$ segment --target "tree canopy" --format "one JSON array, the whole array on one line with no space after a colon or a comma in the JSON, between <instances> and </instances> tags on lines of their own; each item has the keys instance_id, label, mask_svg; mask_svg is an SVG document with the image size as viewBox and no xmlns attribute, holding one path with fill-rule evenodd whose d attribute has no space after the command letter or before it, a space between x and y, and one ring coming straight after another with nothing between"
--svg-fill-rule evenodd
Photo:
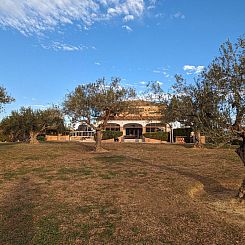
<instances>
[{"instance_id":1,"label":"tree canopy","mask_svg":"<svg viewBox=\"0 0 245 245\"><path fill-rule=\"evenodd\" d=\"M110 117L123 112L127 110L130 106L130 102L135 96L135 91L131 88L126 88L121 85L119 78L112 78L111 82L107 83L104 79L99 79L93 83L90 83L77 86L74 91L71 92L66 95L66 98L63 104L65 114L71 117L73 122L85 121L85 122L93 127L96 131L96 150L99 151L101 150L101 143L102 131L105 127Z\"/></svg>"},{"instance_id":2,"label":"tree canopy","mask_svg":"<svg viewBox=\"0 0 245 245\"><path fill-rule=\"evenodd\" d=\"M169 96L170 100L164 100L165 105L165 109L163 113L163 120L169 122L178 121L187 126L191 126L195 131L204 133L210 143L226 143L235 137L242 136L244 130L245 96L245 51L244 47L245 43L244 39L241 38L233 45L229 40L220 46L220 53L202 73L196 78L194 82L188 84L186 80L180 75L176 75L176 82L173 88L173 93Z\"/></svg>"},{"instance_id":3,"label":"tree canopy","mask_svg":"<svg viewBox=\"0 0 245 245\"><path fill-rule=\"evenodd\" d=\"M14 101L14 98L13 98L7 94L6 89L4 87L0 86L0 112L3 108L3 105L9 103L10 103Z\"/></svg>"},{"instance_id":4,"label":"tree canopy","mask_svg":"<svg viewBox=\"0 0 245 245\"><path fill-rule=\"evenodd\" d=\"M28 141L31 143L37 143L37 135L43 133L50 127L55 127L59 131L64 130L64 119L62 114L59 109L54 107L43 110L34 110L30 107L26 108L22 107L19 111L12 111L10 115L2 120L0 127L2 130L3 134L10 137L9 141Z\"/></svg>"},{"instance_id":5,"label":"tree canopy","mask_svg":"<svg viewBox=\"0 0 245 245\"><path fill-rule=\"evenodd\" d=\"M173 87L173 94L170 95L169 100L161 100L166 105L163 114L163 119L165 122L178 121L187 126L191 126L194 130L198 138L200 138L200 132L204 133L210 143L226 143L236 138L242 140L240 146L236 151L239 156L245 165L245 38L239 38L236 44L232 44L229 40L221 45L219 56L215 58L207 68L196 78L194 82L188 84L186 80L181 75L176 75L176 83ZM163 91L156 86L152 86L153 91L159 95L154 98L163 98ZM239 195L245 198L245 179L240 189Z\"/></svg>"}]
</instances>

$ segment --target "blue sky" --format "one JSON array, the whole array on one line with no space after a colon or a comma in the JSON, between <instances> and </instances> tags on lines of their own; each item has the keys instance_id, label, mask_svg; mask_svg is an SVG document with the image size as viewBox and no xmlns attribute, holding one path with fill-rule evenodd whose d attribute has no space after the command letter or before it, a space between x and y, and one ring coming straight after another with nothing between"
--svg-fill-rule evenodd
<instances>
[{"instance_id":1,"label":"blue sky","mask_svg":"<svg viewBox=\"0 0 245 245\"><path fill-rule=\"evenodd\" d=\"M61 103L66 93L73 90L78 84L94 81L99 78L121 77L124 86L133 86L139 91L144 90L146 82L156 80L160 82L163 88L167 91L173 83L175 73L183 74L190 80L202 70L217 55L220 44L228 38L234 42L238 37L245 33L245 0L108 0L0 0L0 85L3 85L16 100L16 102L6 106L5 111L1 116L7 115L11 110L20 108L22 106L31 106L35 108L43 108L50 105Z\"/></svg>"}]
</instances>

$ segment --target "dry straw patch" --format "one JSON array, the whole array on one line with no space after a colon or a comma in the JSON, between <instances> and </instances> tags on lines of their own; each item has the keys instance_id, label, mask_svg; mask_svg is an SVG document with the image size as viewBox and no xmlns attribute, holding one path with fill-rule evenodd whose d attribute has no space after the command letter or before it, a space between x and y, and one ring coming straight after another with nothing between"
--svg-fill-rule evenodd
<instances>
[{"instance_id":1,"label":"dry straw patch","mask_svg":"<svg viewBox=\"0 0 245 245\"><path fill-rule=\"evenodd\" d=\"M244 173L242 164L236 156L232 149L201 149L195 150L181 146L141 144L106 144L107 153L93 154L93 146L89 144L57 143L47 143L33 146L25 144L8 145L0 144L0 244L154 244L245 244L244 204L233 201ZM23 225L32 229L22 229Z\"/></svg>"}]
</instances>

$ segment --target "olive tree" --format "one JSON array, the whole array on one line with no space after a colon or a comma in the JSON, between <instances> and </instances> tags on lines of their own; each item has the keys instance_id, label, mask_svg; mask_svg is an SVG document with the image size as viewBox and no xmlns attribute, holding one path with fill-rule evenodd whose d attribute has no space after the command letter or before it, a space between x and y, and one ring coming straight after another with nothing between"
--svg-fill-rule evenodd
<instances>
[{"instance_id":1,"label":"olive tree","mask_svg":"<svg viewBox=\"0 0 245 245\"><path fill-rule=\"evenodd\" d=\"M67 94L65 100L63 104L65 114L71 117L73 122L78 122L82 120L94 128L96 132L95 137L96 143L95 148L97 152L104 150L101 145L102 137L102 132L105 128L109 119L114 116L118 114L122 113L128 109L130 105L130 101L135 97L135 93L134 89L121 86L119 78L112 78L111 83L106 83L105 79L99 79L93 83L90 83L77 86L74 91Z\"/></svg>"},{"instance_id":2,"label":"olive tree","mask_svg":"<svg viewBox=\"0 0 245 245\"><path fill-rule=\"evenodd\" d=\"M187 84L186 80L182 76L178 75L175 76L176 82L173 87L174 93L167 103L166 109L164 115L167 120L173 120L178 121L184 125L190 127L194 130L195 136L195 147L202 147L200 139L201 133L205 134L209 141L216 144L221 143L228 139L230 139L224 130L224 124L227 118L226 116L220 108L220 98L217 91L211 83L202 77L205 71L191 84Z\"/></svg>"},{"instance_id":3,"label":"olive tree","mask_svg":"<svg viewBox=\"0 0 245 245\"><path fill-rule=\"evenodd\" d=\"M10 103L14 101L14 98L13 98L7 94L6 89L4 87L0 86L0 112L3 108L3 105L9 103Z\"/></svg>"},{"instance_id":4,"label":"olive tree","mask_svg":"<svg viewBox=\"0 0 245 245\"><path fill-rule=\"evenodd\" d=\"M176 83L173 88L174 94L169 101L166 102L166 107L164 113L165 120L176 120L186 125L193 127L198 139L202 131L212 143L223 143L231 142L232 139L241 139L241 145L236 151L245 166L245 77L245 38L239 38L236 44L232 44L229 40L220 46L220 53L204 71L200 75L193 83L188 84L182 76L176 76ZM245 199L245 178L239 191L239 197Z\"/></svg>"},{"instance_id":5,"label":"olive tree","mask_svg":"<svg viewBox=\"0 0 245 245\"><path fill-rule=\"evenodd\" d=\"M220 48L220 55L216 58L214 60L208 68L207 72L203 73L203 78L210 83L218 98L219 105L221 117L223 119L221 125L226 133L230 133L233 138L238 137L242 139L240 146L236 151L236 152L245 165L245 38L239 38L237 42L233 45L230 41L225 42ZM245 178L239 192L239 197L245 199Z\"/></svg>"},{"instance_id":6,"label":"olive tree","mask_svg":"<svg viewBox=\"0 0 245 245\"><path fill-rule=\"evenodd\" d=\"M56 107L49 108L44 110L34 110L30 107L26 108L22 107L19 111L12 111L10 115L1 121L0 127L4 135L8 136L10 139L10 141L27 141L33 144L39 143L37 139L37 135L44 133L50 127L54 127L58 130L64 129L64 120L62 112Z\"/></svg>"},{"instance_id":7,"label":"olive tree","mask_svg":"<svg viewBox=\"0 0 245 245\"><path fill-rule=\"evenodd\" d=\"M171 142L173 142L172 127L174 122L178 122L185 126L191 127L194 131L196 140L195 147L201 147L200 141L200 137L202 129L204 124L204 120L209 113L208 101L214 101L211 98L211 94L208 93L208 87L204 85L203 81L197 81L193 84L187 84L186 80L181 76L176 74L175 78L176 82L172 88L172 92L167 94L163 91L158 82L151 82L146 86L148 87L147 94L147 98L159 104L161 109L161 118L162 122L168 124L171 130ZM208 125L205 123L206 127Z\"/></svg>"}]
</instances>

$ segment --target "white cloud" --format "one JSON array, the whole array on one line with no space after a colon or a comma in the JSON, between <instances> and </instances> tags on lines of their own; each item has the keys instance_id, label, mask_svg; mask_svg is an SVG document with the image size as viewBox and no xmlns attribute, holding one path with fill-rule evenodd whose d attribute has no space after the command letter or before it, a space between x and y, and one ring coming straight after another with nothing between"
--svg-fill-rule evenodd
<instances>
[{"instance_id":1,"label":"white cloud","mask_svg":"<svg viewBox=\"0 0 245 245\"><path fill-rule=\"evenodd\" d=\"M44 45L46 44L41 44L41 46L45 49L50 49L56 51L66 51L71 52L78 51L82 51L90 49L90 48L93 49L93 47L89 47L84 45L74 45L58 42L55 41L50 44Z\"/></svg>"},{"instance_id":2,"label":"white cloud","mask_svg":"<svg viewBox=\"0 0 245 245\"><path fill-rule=\"evenodd\" d=\"M156 19L157 18L161 18L165 17L165 14L163 13L158 13L154 15Z\"/></svg>"},{"instance_id":3,"label":"white cloud","mask_svg":"<svg viewBox=\"0 0 245 245\"><path fill-rule=\"evenodd\" d=\"M203 66L197 66L196 69L196 73L202 73L200 72L204 71L205 67Z\"/></svg>"},{"instance_id":4,"label":"white cloud","mask_svg":"<svg viewBox=\"0 0 245 245\"><path fill-rule=\"evenodd\" d=\"M134 16L132 15L127 15L122 19L126 22L134 20Z\"/></svg>"},{"instance_id":5,"label":"white cloud","mask_svg":"<svg viewBox=\"0 0 245 245\"><path fill-rule=\"evenodd\" d=\"M181 19L185 19L186 18L184 14L179 11L175 13L176 14L171 15L171 18Z\"/></svg>"},{"instance_id":6,"label":"white cloud","mask_svg":"<svg viewBox=\"0 0 245 245\"><path fill-rule=\"evenodd\" d=\"M155 9L156 5L158 0L149 0L149 6L147 8L148 10Z\"/></svg>"},{"instance_id":7,"label":"white cloud","mask_svg":"<svg viewBox=\"0 0 245 245\"><path fill-rule=\"evenodd\" d=\"M29 35L34 33L41 34L46 31L56 29L57 27L69 24L79 24L86 29L95 23L101 21L107 21L115 17L119 18L123 21L133 20L142 16L145 10L149 6L154 6L157 1L135 0L0 0L0 27L8 27L16 29L25 35Z\"/></svg>"},{"instance_id":8,"label":"white cloud","mask_svg":"<svg viewBox=\"0 0 245 245\"><path fill-rule=\"evenodd\" d=\"M169 73L168 72L168 68L162 67L164 68L158 68L152 71L154 72L152 73L163 74L164 77L166 78L170 78L171 77Z\"/></svg>"},{"instance_id":9,"label":"white cloud","mask_svg":"<svg viewBox=\"0 0 245 245\"><path fill-rule=\"evenodd\" d=\"M155 6L159 0L149 0L150 6Z\"/></svg>"},{"instance_id":10,"label":"white cloud","mask_svg":"<svg viewBox=\"0 0 245 245\"><path fill-rule=\"evenodd\" d=\"M155 9L155 6L153 5L151 5L146 8L149 10Z\"/></svg>"},{"instance_id":11,"label":"white cloud","mask_svg":"<svg viewBox=\"0 0 245 245\"><path fill-rule=\"evenodd\" d=\"M129 32L132 32L134 30L132 28L127 25L123 25L122 28Z\"/></svg>"},{"instance_id":12,"label":"white cloud","mask_svg":"<svg viewBox=\"0 0 245 245\"><path fill-rule=\"evenodd\" d=\"M93 63L98 66L101 66L101 64L102 63L98 62Z\"/></svg>"},{"instance_id":13,"label":"white cloud","mask_svg":"<svg viewBox=\"0 0 245 245\"><path fill-rule=\"evenodd\" d=\"M204 66L198 66L188 65L184 65L183 68L184 71L186 71L187 75L196 74L198 74L202 72L205 68Z\"/></svg>"},{"instance_id":14,"label":"white cloud","mask_svg":"<svg viewBox=\"0 0 245 245\"><path fill-rule=\"evenodd\" d=\"M34 107L42 109L47 108L50 106L48 105L37 104L35 105L31 105L31 107ZM27 105L26 107L28 107Z\"/></svg>"}]
</instances>

